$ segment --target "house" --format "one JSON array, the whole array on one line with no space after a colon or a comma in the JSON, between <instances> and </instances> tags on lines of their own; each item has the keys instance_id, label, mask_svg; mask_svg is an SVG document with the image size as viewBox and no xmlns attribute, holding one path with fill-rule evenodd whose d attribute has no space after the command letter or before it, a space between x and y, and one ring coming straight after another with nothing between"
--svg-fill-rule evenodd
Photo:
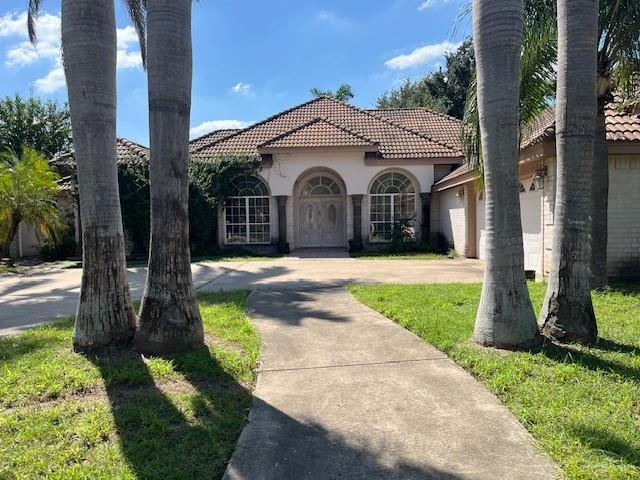
<instances>
[{"instance_id":1,"label":"house","mask_svg":"<svg viewBox=\"0 0 640 480\"><path fill-rule=\"evenodd\" d=\"M630 277L640 277L640 215L637 209L640 204L640 116L624 114L617 110L615 105L610 105L605 112L609 161L608 231L607 262L608 276L613 278ZM525 269L535 273L536 278L542 278L548 274L551 264L551 254L554 223L554 208L556 177L555 136L555 115L552 107L543 112L523 136L519 162L520 200L522 222ZM465 164L434 184L432 202L432 228L439 228L452 244L459 255L483 259L486 230L484 197L475 172Z\"/></svg>"},{"instance_id":2,"label":"house","mask_svg":"<svg viewBox=\"0 0 640 480\"><path fill-rule=\"evenodd\" d=\"M262 166L255 176L237 179L236 194L222 206L218 217L219 245L240 245L259 248L274 245L281 251L310 247L370 248L388 243L392 236L394 223L403 218L408 220L418 242L431 232L431 191L433 184L464 162L459 136L460 124L457 119L424 109L364 110L328 97L319 97L273 116L242 130L215 132L192 141L192 157L200 161L211 161L224 156L262 157Z\"/></svg>"},{"instance_id":3,"label":"house","mask_svg":"<svg viewBox=\"0 0 640 480\"><path fill-rule=\"evenodd\" d=\"M460 256L484 259L484 199L476 174L464 160L460 138L460 123L457 119L422 108L366 110L326 97L319 97L275 115L244 129L215 131L191 141L190 150L193 161L212 162L225 157L256 158L260 160L258 172L234 179L234 193L219 208L217 218L218 245L222 247L240 245L251 249L287 251L306 247L377 248L390 243L396 221L409 220L411 233L418 242L440 231ZM612 106L606 112L610 172L608 244L608 270L611 277L640 276L640 215L636 212L640 201L640 116L622 114ZM554 113L552 108L544 111L524 135L520 156L519 171L525 268L541 279L550 269L555 183ZM118 162L148 162L148 149L125 139L118 139Z\"/></svg>"}]
</instances>

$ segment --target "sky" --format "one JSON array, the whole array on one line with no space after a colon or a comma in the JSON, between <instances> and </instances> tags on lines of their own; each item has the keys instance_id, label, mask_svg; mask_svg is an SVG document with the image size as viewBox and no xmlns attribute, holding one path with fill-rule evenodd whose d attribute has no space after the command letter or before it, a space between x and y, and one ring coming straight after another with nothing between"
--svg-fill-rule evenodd
<instances>
[{"instance_id":1,"label":"sky","mask_svg":"<svg viewBox=\"0 0 640 480\"><path fill-rule=\"evenodd\" d=\"M416 79L442 66L445 52L454 50L469 32L468 22L461 23L453 36L453 25L464 0L201 0L193 5L193 78L191 136L196 137L214 129L243 127L308 100L311 87L335 90L341 83L350 83L355 94L354 105L371 109L380 95L407 79ZM66 86L60 58L60 0L44 0L37 26L38 42L35 48L28 42L25 7L27 0L2 0L0 7L0 97L17 94L66 102ZM118 37L118 135L148 145L148 121L146 75L142 67L136 35L120 0L116 0Z\"/></svg>"}]
</instances>

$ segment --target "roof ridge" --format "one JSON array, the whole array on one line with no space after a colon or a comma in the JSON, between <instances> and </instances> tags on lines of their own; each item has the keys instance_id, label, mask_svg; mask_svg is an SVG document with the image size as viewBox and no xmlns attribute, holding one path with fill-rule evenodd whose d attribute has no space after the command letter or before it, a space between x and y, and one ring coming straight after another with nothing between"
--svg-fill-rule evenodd
<instances>
[{"instance_id":1,"label":"roof ridge","mask_svg":"<svg viewBox=\"0 0 640 480\"><path fill-rule=\"evenodd\" d=\"M460 124L463 121L456 117L442 112L439 112L427 107L417 106L415 107L409 107L389 108L385 108L367 109L370 111L397 111L418 110L425 111L438 116L452 120Z\"/></svg>"},{"instance_id":2,"label":"roof ridge","mask_svg":"<svg viewBox=\"0 0 640 480\"><path fill-rule=\"evenodd\" d=\"M149 147L147 147L139 143L124 137L117 137L116 140L116 142L120 141L122 142L126 142L130 144L132 144L137 147L148 151L149 149Z\"/></svg>"},{"instance_id":3,"label":"roof ridge","mask_svg":"<svg viewBox=\"0 0 640 480\"><path fill-rule=\"evenodd\" d=\"M370 143L373 145L379 145L379 143L354 130L348 128L326 117L318 116L309 121L303 123L287 131L273 137L258 145L258 148L262 148L273 142L280 140L288 136L316 123L323 122L332 126L350 135Z\"/></svg>"},{"instance_id":4,"label":"roof ridge","mask_svg":"<svg viewBox=\"0 0 640 480\"><path fill-rule=\"evenodd\" d=\"M255 128L271 121L281 116L308 105L327 97L323 96L318 96L300 104L285 110L277 113L259 122L253 124L230 135L226 137L201 146L194 149L190 154L194 154L206 148L208 148L222 141L226 141L240 134L251 130Z\"/></svg>"},{"instance_id":5,"label":"roof ridge","mask_svg":"<svg viewBox=\"0 0 640 480\"><path fill-rule=\"evenodd\" d=\"M190 144L194 143L203 139L206 137L218 132L229 131L235 132L238 131L243 130L243 128L221 128L223 129L219 129L213 130L200 136L190 140L189 143Z\"/></svg>"},{"instance_id":6,"label":"roof ridge","mask_svg":"<svg viewBox=\"0 0 640 480\"><path fill-rule=\"evenodd\" d=\"M421 132L416 130L397 123L381 115L376 115L372 113L372 111L360 109L354 106L350 105L353 108L357 109L362 112L387 123L398 127L422 138L444 147L453 152L458 153L462 153L460 150L456 149L449 145L435 139Z\"/></svg>"}]
</instances>

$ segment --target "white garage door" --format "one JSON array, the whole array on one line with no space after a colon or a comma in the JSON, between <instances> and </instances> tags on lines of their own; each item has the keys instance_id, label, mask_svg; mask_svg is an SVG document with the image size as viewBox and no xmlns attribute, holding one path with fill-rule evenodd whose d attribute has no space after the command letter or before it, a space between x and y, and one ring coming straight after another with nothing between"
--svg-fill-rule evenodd
<instances>
[{"instance_id":1,"label":"white garage door","mask_svg":"<svg viewBox=\"0 0 640 480\"><path fill-rule=\"evenodd\" d=\"M525 191L520 193L521 215L523 238L525 269L535 271L540 260L541 246L541 191L530 191L530 185ZM476 205L476 231L477 251L480 259L485 259L485 240L486 236L485 217L485 204L484 197L481 193L478 197Z\"/></svg>"}]
</instances>

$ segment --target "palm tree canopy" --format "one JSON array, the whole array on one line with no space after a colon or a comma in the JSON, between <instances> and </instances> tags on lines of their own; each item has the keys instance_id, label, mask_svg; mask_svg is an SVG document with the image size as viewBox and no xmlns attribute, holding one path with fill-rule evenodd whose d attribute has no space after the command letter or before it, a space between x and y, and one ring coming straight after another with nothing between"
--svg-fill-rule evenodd
<instances>
[{"instance_id":1,"label":"palm tree canopy","mask_svg":"<svg viewBox=\"0 0 640 480\"><path fill-rule=\"evenodd\" d=\"M132 21L137 34L140 45L143 64L146 68L146 0L123 0L124 5ZM37 30L36 28L37 18L40 12L42 0L28 0L27 21L28 32L30 41L35 44L37 40Z\"/></svg>"},{"instance_id":2,"label":"palm tree canopy","mask_svg":"<svg viewBox=\"0 0 640 480\"><path fill-rule=\"evenodd\" d=\"M11 225L21 221L34 226L39 234L46 239L57 241L65 228L57 206L57 199L59 192L57 181L58 177L50 168L46 158L33 149L24 147L21 158L12 153L3 153L0 157L0 245L10 242L15 232L11 232Z\"/></svg>"}]
</instances>

